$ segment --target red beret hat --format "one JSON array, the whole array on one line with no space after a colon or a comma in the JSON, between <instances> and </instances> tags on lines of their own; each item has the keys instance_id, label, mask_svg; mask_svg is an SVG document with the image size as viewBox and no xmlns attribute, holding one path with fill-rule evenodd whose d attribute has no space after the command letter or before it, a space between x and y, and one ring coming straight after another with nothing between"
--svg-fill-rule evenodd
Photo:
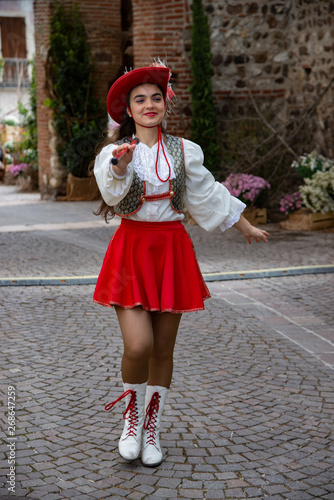
<instances>
[{"instance_id":1,"label":"red beret hat","mask_svg":"<svg viewBox=\"0 0 334 500\"><path fill-rule=\"evenodd\" d=\"M126 104L126 97L134 87L148 83L159 85L163 90L165 98L167 97L167 89L170 76L170 71L167 67L157 66L149 66L151 67L146 67L135 69L126 73L116 80L109 90L107 98L107 107L109 114L114 121L118 123L121 123L123 117L124 107Z\"/></svg>"}]
</instances>

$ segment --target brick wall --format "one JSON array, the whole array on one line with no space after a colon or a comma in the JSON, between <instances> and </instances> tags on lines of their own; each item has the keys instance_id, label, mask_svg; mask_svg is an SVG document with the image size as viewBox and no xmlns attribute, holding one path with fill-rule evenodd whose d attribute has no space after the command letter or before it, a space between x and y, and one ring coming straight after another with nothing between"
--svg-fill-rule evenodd
<instances>
[{"instance_id":1,"label":"brick wall","mask_svg":"<svg viewBox=\"0 0 334 500\"><path fill-rule=\"evenodd\" d=\"M80 7L93 56L96 62L96 93L104 102L110 85L116 76L121 71L122 61L122 49L129 36L128 32L121 32L121 0L106 1L100 0L95 2L88 0L80 0ZM44 0L34 0L36 60L37 102L37 112L40 186L42 198L56 195L64 191L63 176L59 174L59 167L56 160L52 155L52 128L49 124L53 114L43 103L48 97L45 88L45 67L49 46L50 3ZM65 0L65 5L74 4L73 0Z\"/></svg>"},{"instance_id":2,"label":"brick wall","mask_svg":"<svg viewBox=\"0 0 334 500\"><path fill-rule=\"evenodd\" d=\"M34 13L35 35L36 65L36 80L37 102L37 115L38 137L39 171L39 183L42 197L44 196L48 183L48 176L50 169L50 149L49 145L50 137L48 126L50 111L43 104L44 100L48 97L45 90L45 66L49 43L49 3L42 0L34 0Z\"/></svg>"},{"instance_id":3,"label":"brick wall","mask_svg":"<svg viewBox=\"0 0 334 500\"><path fill-rule=\"evenodd\" d=\"M151 63L153 58L159 57L166 60L173 73L173 89L177 97L173 112L168 119L168 132L186 136L190 136L190 113L191 99L188 89L191 83L190 65L188 56L190 47L190 14L187 0L175 0L170 2L163 0L132 0L133 10L134 63L137 68Z\"/></svg>"}]
</instances>

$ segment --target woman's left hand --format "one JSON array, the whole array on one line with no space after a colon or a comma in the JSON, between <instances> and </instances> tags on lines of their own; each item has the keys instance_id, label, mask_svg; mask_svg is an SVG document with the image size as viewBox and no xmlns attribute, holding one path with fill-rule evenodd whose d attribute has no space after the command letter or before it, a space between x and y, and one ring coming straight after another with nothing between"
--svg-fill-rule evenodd
<instances>
[{"instance_id":1,"label":"woman's left hand","mask_svg":"<svg viewBox=\"0 0 334 500\"><path fill-rule=\"evenodd\" d=\"M266 231L260 229L251 225L251 226L250 230L245 233L242 233L243 235L247 240L249 244L251 244L253 238L257 243L261 240L262 240L266 242L268 241L267 238L270 234Z\"/></svg>"},{"instance_id":2,"label":"woman's left hand","mask_svg":"<svg viewBox=\"0 0 334 500\"><path fill-rule=\"evenodd\" d=\"M235 227L240 231L247 240L250 245L252 241L253 238L257 243L261 240L267 242L267 236L268 238L269 234L267 231L260 229L252 225L241 215L240 219L239 220L234 226Z\"/></svg>"}]
</instances>

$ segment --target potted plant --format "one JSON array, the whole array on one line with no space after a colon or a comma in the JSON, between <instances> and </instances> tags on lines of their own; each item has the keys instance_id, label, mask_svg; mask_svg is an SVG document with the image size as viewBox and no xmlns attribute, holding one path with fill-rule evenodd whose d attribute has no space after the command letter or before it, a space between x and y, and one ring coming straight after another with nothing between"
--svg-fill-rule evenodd
<instances>
[{"instance_id":1,"label":"potted plant","mask_svg":"<svg viewBox=\"0 0 334 500\"><path fill-rule=\"evenodd\" d=\"M291 167L297 170L298 174L305 180L305 179L313 177L314 174L319 171L326 171L334 166L333 160L327 158L322 155L318 154L317 150L313 150L311 153L302 155L292 162Z\"/></svg>"},{"instance_id":2,"label":"potted plant","mask_svg":"<svg viewBox=\"0 0 334 500\"><path fill-rule=\"evenodd\" d=\"M312 178L308 179L305 179L305 185L301 186L300 189L303 205L314 213L317 212L326 213L334 211L334 166L326 171L319 171L314 174Z\"/></svg>"},{"instance_id":3,"label":"potted plant","mask_svg":"<svg viewBox=\"0 0 334 500\"><path fill-rule=\"evenodd\" d=\"M311 153L300 157L292 163L292 167L297 169L299 173L304 179L304 184L299 187L299 192L292 195L285 196L280 202L281 208L288 216L287 220L280 223L282 229L303 230L312 230L329 228L334 226L334 162L314 151Z\"/></svg>"},{"instance_id":4,"label":"potted plant","mask_svg":"<svg viewBox=\"0 0 334 500\"><path fill-rule=\"evenodd\" d=\"M68 173L67 184L67 199L93 199L97 197L98 191L93 178L89 176L89 166L94 157L95 146L103 139L107 123L107 117L106 112L100 101L95 95L93 74L94 67L85 29L81 17L78 4L74 4L66 10L63 2L56 0L53 4L53 10L50 29L50 47L47 64L48 86L50 99L44 102L53 110L53 125L58 138L58 159Z\"/></svg>"},{"instance_id":5,"label":"potted plant","mask_svg":"<svg viewBox=\"0 0 334 500\"><path fill-rule=\"evenodd\" d=\"M302 208L302 200L301 195L299 191L297 191L290 195L290 194L284 196L280 201L280 211L284 213L284 214L288 216L290 214Z\"/></svg>"},{"instance_id":6,"label":"potted plant","mask_svg":"<svg viewBox=\"0 0 334 500\"><path fill-rule=\"evenodd\" d=\"M266 180L261 177L248 174L235 174L231 173L222 183L230 192L234 196L238 198L246 204L247 206L243 214L252 224L263 224L267 222L267 213L266 208L261 208L258 206L260 203L260 195L266 190L272 188Z\"/></svg>"},{"instance_id":7,"label":"potted plant","mask_svg":"<svg viewBox=\"0 0 334 500\"><path fill-rule=\"evenodd\" d=\"M16 184L18 183L20 179L22 179L26 170L28 166L28 164L26 163L18 163L16 164L12 164L8 169L9 174L11 175L14 182L12 182Z\"/></svg>"}]
</instances>

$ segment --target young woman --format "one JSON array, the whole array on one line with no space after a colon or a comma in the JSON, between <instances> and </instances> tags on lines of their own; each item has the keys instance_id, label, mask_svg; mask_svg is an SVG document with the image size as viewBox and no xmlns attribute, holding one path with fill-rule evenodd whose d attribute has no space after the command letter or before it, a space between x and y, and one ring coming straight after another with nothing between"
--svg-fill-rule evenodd
<instances>
[{"instance_id":1,"label":"young woman","mask_svg":"<svg viewBox=\"0 0 334 500\"><path fill-rule=\"evenodd\" d=\"M124 459L133 460L140 456L143 464L151 467L159 465L163 459L159 438L160 421L171 381L173 368L173 350L182 313L204 309L204 300L211 296L200 272L191 241L182 223L184 205L200 226L209 231L219 227L223 230L235 226L251 244L251 239L267 241L268 233L252 226L241 214L245 207L243 203L230 195L227 189L215 180L211 174L203 165L203 153L199 146L187 140L163 134L161 130L166 113L166 105L173 94L169 83L170 73L168 68L158 65L132 70L118 79L110 89L107 100L108 111L112 119L120 125L110 144L105 146L95 159L94 172L103 200L98 213L107 216L117 214L122 218L120 226L113 235L106 254L94 293L94 301L105 306L115 307L124 343L122 370L124 393L115 401L105 407L108 411L120 400L125 398L126 404L124 429L119 442L119 452Z\"/></svg>"}]
</instances>

